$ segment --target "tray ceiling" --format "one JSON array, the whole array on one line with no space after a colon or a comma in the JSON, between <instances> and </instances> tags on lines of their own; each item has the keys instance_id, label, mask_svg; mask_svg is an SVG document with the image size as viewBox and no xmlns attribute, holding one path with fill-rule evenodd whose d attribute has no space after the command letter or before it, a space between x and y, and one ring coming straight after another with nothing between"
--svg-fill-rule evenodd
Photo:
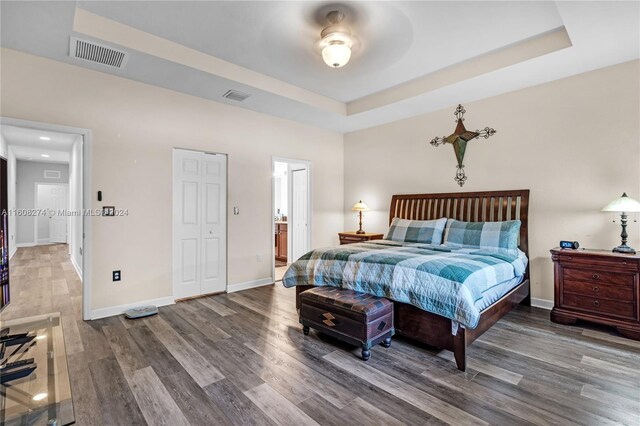
<instances>
[{"instance_id":1,"label":"tray ceiling","mask_svg":"<svg viewBox=\"0 0 640 426\"><path fill-rule=\"evenodd\" d=\"M518 89L638 58L640 54L640 2L357 2L340 4L347 16L346 22L360 42L347 66L336 70L326 66L314 45L324 24L322 17L335 6L324 2L100 2L2 2L1 46L70 63L202 97L338 131L347 132ZM73 35L106 44L131 53L128 63L119 71L69 58L69 37ZM242 104L221 98L230 88L252 95Z\"/></svg>"}]
</instances>

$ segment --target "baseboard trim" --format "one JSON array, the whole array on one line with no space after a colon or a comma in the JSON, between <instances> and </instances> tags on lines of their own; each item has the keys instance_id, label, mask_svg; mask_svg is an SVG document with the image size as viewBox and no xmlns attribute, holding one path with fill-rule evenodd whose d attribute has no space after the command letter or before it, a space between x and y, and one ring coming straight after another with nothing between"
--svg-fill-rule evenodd
<instances>
[{"instance_id":1,"label":"baseboard trim","mask_svg":"<svg viewBox=\"0 0 640 426\"><path fill-rule=\"evenodd\" d=\"M126 304L92 310L90 317L93 320L122 314L125 310L137 307L152 305L159 307L164 306L171 305L175 303L174 299L171 295L171 297L166 297L137 302L129 304Z\"/></svg>"},{"instance_id":2,"label":"baseboard trim","mask_svg":"<svg viewBox=\"0 0 640 426\"><path fill-rule=\"evenodd\" d=\"M83 278L83 274L82 270L78 264L73 256L70 256L70 260L79 277L81 282L82 282Z\"/></svg>"},{"instance_id":3,"label":"baseboard trim","mask_svg":"<svg viewBox=\"0 0 640 426\"><path fill-rule=\"evenodd\" d=\"M262 278L262 279L245 282L244 283L230 284L227 285L227 293L231 293L239 291L263 286L267 285L274 284L274 281L272 277Z\"/></svg>"},{"instance_id":4,"label":"baseboard trim","mask_svg":"<svg viewBox=\"0 0 640 426\"><path fill-rule=\"evenodd\" d=\"M9 255L9 259L10 259L14 256L17 251L17 247L14 247L12 251L11 251Z\"/></svg>"},{"instance_id":5,"label":"baseboard trim","mask_svg":"<svg viewBox=\"0 0 640 426\"><path fill-rule=\"evenodd\" d=\"M552 309L554 305L554 301L550 300L534 298L531 298L531 306L540 308L548 310Z\"/></svg>"},{"instance_id":6,"label":"baseboard trim","mask_svg":"<svg viewBox=\"0 0 640 426\"><path fill-rule=\"evenodd\" d=\"M29 243L16 243L16 249L19 248L33 247L36 246L36 243L31 242Z\"/></svg>"}]
</instances>

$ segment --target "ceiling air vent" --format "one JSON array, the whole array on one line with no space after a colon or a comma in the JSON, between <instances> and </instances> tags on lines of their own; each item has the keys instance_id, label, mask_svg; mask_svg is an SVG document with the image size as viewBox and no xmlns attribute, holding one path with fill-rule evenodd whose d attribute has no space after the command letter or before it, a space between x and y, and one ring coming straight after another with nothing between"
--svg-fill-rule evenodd
<instances>
[{"instance_id":1,"label":"ceiling air vent","mask_svg":"<svg viewBox=\"0 0 640 426\"><path fill-rule=\"evenodd\" d=\"M236 101L241 102L248 98L250 96L249 94L234 90L229 90L222 96L226 98Z\"/></svg>"},{"instance_id":2,"label":"ceiling air vent","mask_svg":"<svg viewBox=\"0 0 640 426\"><path fill-rule=\"evenodd\" d=\"M91 41L79 39L75 37L70 37L70 56L76 58L116 68L123 68L127 61L129 56L128 52L115 49L102 44Z\"/></svg>"}]
</instances>

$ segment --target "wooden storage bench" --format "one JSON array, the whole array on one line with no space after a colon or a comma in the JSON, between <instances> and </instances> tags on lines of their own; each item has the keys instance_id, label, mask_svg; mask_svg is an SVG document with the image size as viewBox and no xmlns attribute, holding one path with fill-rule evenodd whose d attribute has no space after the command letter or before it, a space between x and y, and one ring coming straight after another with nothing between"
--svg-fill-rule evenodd
<instances>
[{"instance_id":1,"label":"wooden storage bench","mask_svg":"<svg viewBox=\"0 0 640 426\"><path fill-rule=\"evenodd\" d=\"M300 293L300 321L303 326L304 335L308 335L310 327L346 342L362 347L362 360L369 360L371 347L379 343L388 348L391 344L391 338L395 332L393 320L393 303L387 299L355 291L329 287L316 287Z\"/></svg>"}]
</instances>

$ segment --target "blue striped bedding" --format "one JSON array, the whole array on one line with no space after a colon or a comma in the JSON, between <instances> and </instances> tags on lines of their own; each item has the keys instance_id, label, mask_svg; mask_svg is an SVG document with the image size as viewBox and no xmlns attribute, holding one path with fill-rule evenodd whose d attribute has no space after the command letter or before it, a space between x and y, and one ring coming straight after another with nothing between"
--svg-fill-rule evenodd
<instances>
[{"instance_id":1,"label":"blue striped bedding","mask_svg":"<svg viewBox=\"0 0 640 426\"><path fill-rule=\"evenodd\" d=\"M395 301L411 304L419 308L448 318L468 328L476 328L485 296L496 299L496 290L504 290L504 294L521 282L528 260L523 252L512 253L479 249L460 248L414 243L404 243L385 240L367 242L313 250L294 262L284 275L283 283L286 288L301 285L328 286L344 288L388 298ZM513 286L504 285L510 281Z\"/></svg>"}]
</instances>

